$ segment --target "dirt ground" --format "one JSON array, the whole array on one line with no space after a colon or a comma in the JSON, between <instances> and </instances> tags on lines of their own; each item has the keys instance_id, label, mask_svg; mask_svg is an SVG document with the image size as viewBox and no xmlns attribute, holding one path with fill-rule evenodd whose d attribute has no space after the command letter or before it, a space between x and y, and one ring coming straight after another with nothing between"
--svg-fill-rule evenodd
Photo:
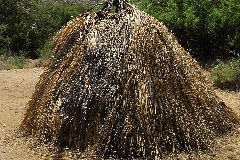
<instances>
[{"instance_id":1,"label":"dirt ground","mask_svg":"<svg viewBox=\"0 0 240 160\"><path fill-rule=\"evenodd\" d=\"M31 96L38 79L43 70L42 68L35 68L31 69L24 69L2 70L0 72L0 160L35 160L42 159L41 153L37 153L27 147L27 145L20 140L16 138L11 138L11 135L18 126L22 119L26 109L25 106ZM215 152L203 155L202 159L212 159L223 160L227 159L232 160L240 160L240 129L235 134L228 138L224 139L218 141L219 146ZM216 94L230 107L240 116L240 92L228 92L215 89Z\"/></svg>"}]
</instances>

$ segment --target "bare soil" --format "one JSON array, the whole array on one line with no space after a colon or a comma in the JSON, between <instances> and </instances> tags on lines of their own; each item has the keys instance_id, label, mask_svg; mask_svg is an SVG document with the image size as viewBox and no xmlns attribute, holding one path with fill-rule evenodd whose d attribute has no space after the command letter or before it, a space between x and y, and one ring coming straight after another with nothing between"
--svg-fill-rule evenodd
<instances>
[{"instance_id":1,"label":"bare soil","mask_svg":"<svg viewBox=\"0 0 240 160\"><path fill-rule=\"evenodd\" d=\"M11 136L20 123L26 110L25 106L29 100L31 96L35 86L41 73L43 73L43 68L35 68L31 69L23 69L1 70L0 73L0 160L34 160L43 159L42 153L38 153L29 148L28 145L19 139ZM236 133L229 137L222 139L218 140L218 146L215 152L211 153L207 153L202 155L202 159L233 160L240 160L240 128ZM218 96L230 107L240 116L240 92L229 92L216 89L215 91ZM205 74L208 75L208 73Z\"/></svg>"}]
</instances>

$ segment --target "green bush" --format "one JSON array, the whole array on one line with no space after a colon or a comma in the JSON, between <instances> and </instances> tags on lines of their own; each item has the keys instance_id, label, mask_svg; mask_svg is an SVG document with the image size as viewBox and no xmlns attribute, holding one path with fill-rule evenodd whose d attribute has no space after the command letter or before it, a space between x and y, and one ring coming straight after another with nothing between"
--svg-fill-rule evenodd
<instances>
[{"instance_id":1,"label":"green bush","mask_svg":"<svg viewBox=\"0 0 240 160\"><path fill-rule=\"evenodd\" d=\"M86 7L82 5L71 4L65 3L38 3L34 0L0 0L0 55L7 54L11 56L22 56L34 59L40 57L39 52L42 48L46 48L46 44L56 33L62 26L66 25L66 23L77 15L85 11Z\"/></svg>"},{"instance_id":2,"label":"green bush","mask_svg":"<svg viewBox=\"0 0 240 160\"><path fill-rule=\"evenodd\" d=\"M14 54L18 56L20 56L20 54L24 54L30 52L28 48L32 41L29 37L29 36L33 31L32 26L33 16L32 16L36 8L36 5L34 1L28 0L1 0L0 3L0 12L1 10L0 19L0 23L1 29L0 33L1 41L5 42L1 44L1 50L0 54L2 55L8 53Z\"/></svg>"},{"instance_id":3,"label":"green bush","mask_svg":"<svg viewBox=\"0 0 240 160\"><path fill-rule=\"evenodd\" d=\"M218 63L211 72L210 74L211 76L211 80L213 81L214 85L218 87L223 89L236 90L240 89L240 78L239 80L240 74L240 58L234 58L236 59L232 59L226 63L222 62L224 61L219 61L219 65Z\"/></svg>"},{"instance_id":4,"label":"green bush","mask_svg":"<svg viewBox=\"0 0 240 160\"><path fill-rule=\"evenodd\" d=\"M240 0L201 0L143 0L141 1L134 1L138 6L164 23L176 36L182 46L187 50L196 58L201 59L205 59L229 56L230 51L240 52ZM14 56L23 56L29 58L38 58L43 51L43 48L46 52L47 45L51 39L61 27L65 25L68 21L80 13L86 11L86 5L63 3L38 3L34 0L0 0L0 55L7 54Z\"/></svg>"},{"instance_id":5,"label":"green bush","mask_svg":"<svg viewBox=\"0 0 240 160\"><path fill-rule=\"evenodd\" d=\"M176 36L180 43L185 49L190 50L192 55L197 58L201 59L205 59L229 56L229 51L240 51L240 0L227 0L229 1L221 0L161 0L144 0L135 3L142 9L164 23Z\"/></svg>"},{"instance_id":6,"label":"green bush","mask_svg":"<svg viewBox=\"0 0 240 160\"><path fill-rule=\"evenodd\" d=\"M0 24L0 53L9 54L9 49L11 41L11 37L10 39L7 35L4 35L4 34L8 27L8 25L4 24Z\"/></svg>"}]
</instances>

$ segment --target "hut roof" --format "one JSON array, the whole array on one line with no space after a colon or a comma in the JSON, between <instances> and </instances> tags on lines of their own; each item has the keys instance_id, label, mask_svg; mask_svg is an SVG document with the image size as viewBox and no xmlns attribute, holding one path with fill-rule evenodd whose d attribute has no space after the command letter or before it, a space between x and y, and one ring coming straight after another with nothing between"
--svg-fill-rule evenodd
<instances>
[{"instance_id":1,"label":"hut roof","mask_svg":"<svg viewBox=\"0 0 240 160\"><path fill-rule=\"evenodd\" d=\"M83 152L88 148L92 148L98 156L107 158L112 157L121 158L138 157L147 158L157 156L161 157L168 153L188 152L202 150L211 149L215 137L226 134L233 129L238 122L238 118L215 94L202 73L202 69L192 57L181 47L172 33L159 21L130 4L125 2L118 6L119 12L113 13L108 10L115 3L108 1L100 12L81 14L61 29L55 38L51 61L41 76L34 93L28 104L28 108L20 128L24 136L31 135L44 143L52 143L59 147L68 147L77 148Z\"/></svg>"}]
</instances>

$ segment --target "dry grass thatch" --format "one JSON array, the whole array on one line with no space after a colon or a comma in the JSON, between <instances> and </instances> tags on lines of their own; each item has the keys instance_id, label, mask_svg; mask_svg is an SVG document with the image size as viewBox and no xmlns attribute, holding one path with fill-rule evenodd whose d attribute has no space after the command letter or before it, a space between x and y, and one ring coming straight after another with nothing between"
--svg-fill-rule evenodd
<instances>
[{"instance_id":1,"label":"dry grass thatch","mask_svg":"<svg viewBox=\"0 0 240 160\"><path fill-rule=\"evenodd\" d=\"M99 157L116 157L120 158L135 157L143 158L161 156L167 153L178 153L182 151L188 152L200 150L211 149L215 137L226 134L233 129L238 120L234 113L216 96L203 75L201 69L197 63L178 43L174 36L162 23L130 4L125 2L118 4L120 11L116 13L109 12L110 0L101 11L94 13L88 13L82 14L67 24L56 36L54 46L52 59L42 75L37 85L20 128L24 136L32 135L42 142L53 143L61 147L75 147L83 151L89 148L93 149Z\"/></svg>"}]
</instances>

